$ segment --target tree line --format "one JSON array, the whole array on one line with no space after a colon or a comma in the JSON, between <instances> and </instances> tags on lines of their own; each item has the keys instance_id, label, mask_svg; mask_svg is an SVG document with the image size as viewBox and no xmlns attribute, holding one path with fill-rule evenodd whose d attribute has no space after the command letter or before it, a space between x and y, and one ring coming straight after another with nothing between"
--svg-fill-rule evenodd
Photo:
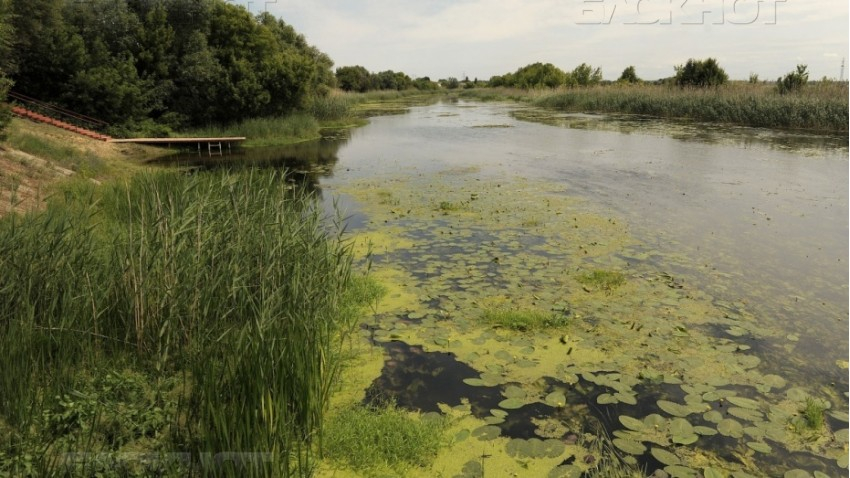
<instances>
[{"instance_id":1,"label":"tree line","mask_svg":"<svg viewBox=\"0 0 850 478\"><path fill-rule=\"evenodd\" d=\"M376 73L369 72L365 67L359 65L339 67L335 74L338 87L344 91L355 92L364 92L380 90L396 90L400 91L409 89L428 90L436 90L440 86L427 77L412 79L405 73L389 70Z\"/></svg>"},{"instance_id":2,"label":"tree line","mask_svg":"<svg viewBox=\"0 0 850 478\"><path fill-rule=\"evenodd\" d=\"M335 84L332 59L310 44L288 24L268 13L253 15L243 7L220 0L0 0L0 68L17 92L66 107L77 112L129 127L160 125L173 128L239 120L251 117L285 114L304 106L311 97L325 95Z\"/></svg>"}]
</instances>

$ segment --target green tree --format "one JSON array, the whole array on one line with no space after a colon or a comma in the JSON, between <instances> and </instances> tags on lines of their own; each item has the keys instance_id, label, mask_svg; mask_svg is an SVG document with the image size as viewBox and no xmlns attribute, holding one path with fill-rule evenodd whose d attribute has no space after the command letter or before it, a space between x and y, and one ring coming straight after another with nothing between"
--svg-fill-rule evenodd
<instances>
[{"instance_id":1,"label":"green tree","mask_svg":"<svg viewBox=\"0 0 850 478\"><path fill-rule=\"evenodd\" d=\"M715 87L724 84L728 78L726 72L722 69L714 58L710 58L703 60L689 59L687 63L683 66L680 65L675 67L676 74L674 79L677 86L684 87L688 86L695 87Z\"/></svg>"},{"instance_id":2,"label":"green tree","mask_svg":"<svg viewBox=\"0 0 850 478\"><path fill-rule=\"evenodd\" d=\"M68 82L86 63L86 49L82 38L67 25L62 14L63 0L11 0L11 15L14 19L15 31L15 50L14 63L18 66L13 78L20 92L47 101L57 100L61 97Z\"/></svg>"},{"instance_id":3,"label":"green tree","mask_svg":"<svg viewBox=\"0 0 850 478\"><path fill-rule=\"evenodd\" d=\"M13 44L13 39L15 34L15 30L10 21L10 17L11 13L8 7L8 2L0 2L0 140L5 139L5 130L11 120L11 111L9 106L6 101L8 93L13 85L12 80L7 76L15 71L15 67L13 53L14 49Z\"/></svg>"},{"instance_id":4,"label":"green tree","mask_svg":"<svg viewBox=\"0 0 850 478\"><path fill-rule=\"evenodd\" d=\"M798 64L795 71L790 72L783 77L777 78L777 91L782 95L790 93L794 93L799 91L807 84L809 75L807 71L807 65L802 64Z\"/></svg>"},{"instance_id":5,"label":"green tree","mask_svg":"<svg viewBox=\"0 0 850 478\"><path fill-rule=\"evenodd\" d=\"M525 89L534 88L552 88L564 85L566 80L566 73L550 63L545 64L538 62L519 68L515 73L503 76L504 86L516 87Z\"/></svg>"},{"instance_id":6,"label":"green tree","mask_svg":"<svg viewBox=\"0 0 850 478\"><path fill-rule=\"evenodd\" d=\"M459 81L456 77L450 77L446 79L442 81L442 82L447 89L456 89L460 86L460 82Z\"/></svg>"},{"instance_id":7,"label":"green tree","mask_svg":"<svg viewBox=\"0 0 850 478\"><path fill-rule=\"evenodd\" d=\"M601 68L595 68L585 63L578 66L572 71L571 75L576 84L580 86L592 86L598 84L602 79L602 75Z\"/></svg>"},{"instance_id":8,"label":"green tree","mask_svg":"<svg viewBox=\"0 0 850 478\"><path fill-rule=\"evenodd\" d=\"M640 78L637 77L636 72L634 66L627 66L623 71L617 81L623 83L628 83L632 84L641 82Z\"/></svg>"},{"instance_id":9,"label":"green tree","mask_svg":"<svg viewBox=\"0 0 850 478\"><path fill-rule=\"evenodd\" d=\"M365 67L357 65L358 66L351 66L339 67L336 71L336 78L338 86L345 91L364 92L368 91L370 80L370 73Z\"/></svg>"}]
</instances>

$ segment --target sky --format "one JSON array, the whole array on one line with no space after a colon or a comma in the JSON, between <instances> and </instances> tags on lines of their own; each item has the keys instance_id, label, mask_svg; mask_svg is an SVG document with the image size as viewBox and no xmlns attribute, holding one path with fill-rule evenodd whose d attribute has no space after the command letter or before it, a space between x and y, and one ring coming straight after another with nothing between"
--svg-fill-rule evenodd
<instances>
[{"instance_id":1,"label":"sky","mask_svg":"<svg viewBox=\"0 0 850 478\"><path fill-rule=\"evenodd\" d=\"M716 58L732 79L747 79L753 72L763 80L772 80L806 63L811 79L840 78L842 61L848 63L848 0L419 0L229 0L247 7L254 14L267 11L294 27L310 43L329 55L337 67L360 65L373 72L388 70L404 72L412 77L488 79L536 62L551 63L567 72L583 62L601 68L605 79L616 80L625 67L632 65L640 78L652 80L674 75L674 67L690 59ZM842 78L848 80L850 66L845 65Z\"/></svg>"}]
</instances>

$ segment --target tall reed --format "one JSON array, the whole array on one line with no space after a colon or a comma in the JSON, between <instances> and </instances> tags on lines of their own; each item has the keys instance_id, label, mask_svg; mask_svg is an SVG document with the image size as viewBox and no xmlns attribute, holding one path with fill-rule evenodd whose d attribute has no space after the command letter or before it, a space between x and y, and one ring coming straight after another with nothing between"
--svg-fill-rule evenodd
<instances>
[{"instance_id":1,"label":"tall reed","mask_svg":"<svg viewBox=\"0 0 850 478\"><path fill-rule=\"evenodd\" d=\"M189 176L171 172L138 175L128 182L100 188L82 186L57 197L45 212L0 220L0 345L5 353L0 354L0 420L14 429L16 438L0 446L14 447L42 433L41 411L56 405L54 397L72 391L81 371L128 358L154 375L185 376L185 392L172 420L172 446L196 454L235 453L239 459L221 466L192 462L195 475L273 476L308 475L330 391L339 369L341 339L355 326L360 298L351 296L352 272L350 248L306 193L293 192L282 174L250 171Z\"/></svg>"},{"instance_id":2,"label":"tall reed","mask_svg":"<svg viewBox=\"0 0 850 478\"><path fill-rule=\"evenodd\" d=\"M802 130L829 133L846 133L848 129L848 84L844 82L812 82L796 94L780 95L773 84L752 84L744 82L732 82L717 88L680 88L675 86L646 84L639 85L621 84L604 85L586 88L574 88L522 90L499 88L464 90L460 94L466 97L491 100L503 98L570 112L591 112L637 114L663 118L725 123L746 126Z\"/></svg>"}]
</instances>

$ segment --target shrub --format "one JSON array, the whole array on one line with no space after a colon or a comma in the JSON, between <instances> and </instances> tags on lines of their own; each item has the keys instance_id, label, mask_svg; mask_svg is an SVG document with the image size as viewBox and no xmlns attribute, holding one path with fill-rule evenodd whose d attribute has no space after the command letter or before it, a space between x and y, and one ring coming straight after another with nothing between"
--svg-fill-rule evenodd
<instances>
[{"instance_id":1,"label":"shrub","mask_svg":"<svg viewBox=\"0 0 850 478\"><path fill-rule=\"evenodd\" d=\"M688 86L697 87L715 87L726 83L728 76L724 70L719 65L716 60L712 58L704 60L699 60L689 59L687 63L683 66L675 66L676 72L675 81L678 86L684 87Z\"/></svg>"},{"instance_id":2,"label":"shrub","mask_svg":"<svg viewBox=\"0 0 850 478\"><path fill-rule=\"evenodd\" d=\"M794 93L800 91L805 86L808 81L807 65L799 64L801 65L797 65L796 71L790 72L783 77L777 78L777 91L781 94Z\"/></svg>"}]
</instances>

